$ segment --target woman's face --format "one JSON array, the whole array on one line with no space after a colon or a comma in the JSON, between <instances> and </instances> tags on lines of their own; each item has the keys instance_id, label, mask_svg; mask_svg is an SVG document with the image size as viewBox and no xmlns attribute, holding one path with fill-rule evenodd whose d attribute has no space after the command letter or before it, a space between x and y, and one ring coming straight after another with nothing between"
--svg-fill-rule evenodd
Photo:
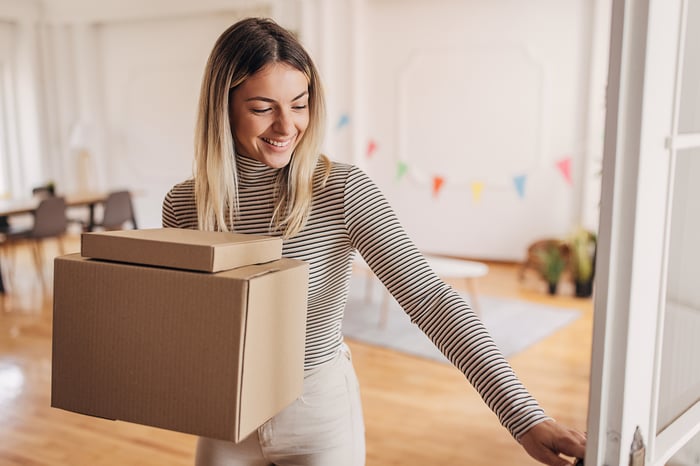
<instances>
[{"instance_id":1,"label":"woman's face","mask_svg":"<svg viewBox=\"0 0 700 466\"><path fill-rule=\"evenodd\" d=\"M284 63L272 63L264 67L246 80L233 91L230 101L230 122L237 153L257 160L270 167L279 168L286 166L290 161L292 154L302 137L309 123L309 104L308 81L302 72Z\"/></svg>"}]
</instances>

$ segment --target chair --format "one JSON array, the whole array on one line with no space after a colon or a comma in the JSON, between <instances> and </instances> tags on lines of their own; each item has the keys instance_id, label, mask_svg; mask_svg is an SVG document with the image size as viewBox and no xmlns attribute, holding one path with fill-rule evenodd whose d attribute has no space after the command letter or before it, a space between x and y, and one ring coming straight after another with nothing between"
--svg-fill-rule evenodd
<instances>
[{"instance_id":1,"label":"chair","mask_svg":"<svg viewBox=\"0 0 700 466\"><path fill-rule=\"evenodd\" d=\"M118 230L123 229L126 223L131 223L131 227L137 229L130 191L112 191L108 196L104 204L102 220L95 224L95 228L107 230Z\"/></svg>"},{"instance_id":2,"label":"chair","mask_svg":"<svg viewBox=\"0 0 700 466\"><path fill-rule=\"evenodd\" d=\"M32 197L42 198L55 196L55 188L53 183L47 183L47 184L35 187L32 190Z\"/></svg>"},{"instance_id":3,"label":"chair","mask_svg":"<svg viewBox=\"0 0 700 466\"><path fill-rule=\"evenodd\" d=\"M2 245L3 249L16 243L23 241L31 242L35 266L43 287L46 289L46 283L44 277L43 243L47 239L54 238L58 240L60 254L65 254L65 249L61 238L66 232L68 223L65 199L61 197L47 197L41 200L33 215L34 216L33 225L29 228L15 228L10 225L4 233L5 240Z\"/></svg>"}]
</instances>

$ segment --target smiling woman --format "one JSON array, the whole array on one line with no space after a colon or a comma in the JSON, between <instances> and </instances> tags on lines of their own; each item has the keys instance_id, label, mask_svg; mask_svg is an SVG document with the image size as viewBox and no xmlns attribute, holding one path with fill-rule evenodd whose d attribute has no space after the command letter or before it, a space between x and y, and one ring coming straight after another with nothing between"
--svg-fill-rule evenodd
<instances>
[{"instance_id":1,"label":"smiling woman","mask_svg":"<svg viewBox=\"0 0 700 466\"><path fill-rule=\"evenodd\" d=\"M303 73L288 65L280 63L273 63L266 66L233 90L230 99L230 112L234 143L239 154L249 157L274 168L281 168L289 164L291 158L309 123L308 98L308 81Z\"/></svg>"},{"instance_id":2,"label":"smiling woman","mask_svg":"<svg viewBox=\"0 0 700 466\"><path fill-rule=\"evenodd\" d=\"M354 255L359 252L410 318L469 380L503 424L533 458L550 465L571 464L559 455L584 456L585 436L551 420L518 379L484 325L463 297L439 278L406 233L382 192L362 170L353 165L331 161L319 151L323 122L324 99L315 66L297 39L270 19L248 18L233 25L216 41L204 72L196 135L194 179L177 184L167 193L163 205L163 226L282 236L284 257L305 260L310 266L304 365L304 385L301 396L238 444L201 437L197 449L197 464L202 466L229 465L246 466L274 464L360 466L365 464L364 422L358 384L348 346L344 343L342 327Z\"/></svg>"}]
</instances>

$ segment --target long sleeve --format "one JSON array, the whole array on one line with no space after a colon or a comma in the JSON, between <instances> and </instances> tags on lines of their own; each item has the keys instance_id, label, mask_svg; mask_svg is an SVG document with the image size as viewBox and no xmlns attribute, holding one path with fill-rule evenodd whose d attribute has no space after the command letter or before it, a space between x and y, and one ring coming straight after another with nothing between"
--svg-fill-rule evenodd
<instances>
[{"instance_id":1,"label":"long sleeve","mask_svg":"<svg viewBox=\"0 0 700 466\"><path fill-rule=\"evenodd\" d=\"M373 182L360 169L353 169L348 176L345 189L345 218L351 242L416 325L424 332L455 366L460 369L502 423L516 439L529 428L547 418L543 411L518 379L481 321L461 296L438 278L406 233L385 198Z\"/></svg>"}]
</instances>

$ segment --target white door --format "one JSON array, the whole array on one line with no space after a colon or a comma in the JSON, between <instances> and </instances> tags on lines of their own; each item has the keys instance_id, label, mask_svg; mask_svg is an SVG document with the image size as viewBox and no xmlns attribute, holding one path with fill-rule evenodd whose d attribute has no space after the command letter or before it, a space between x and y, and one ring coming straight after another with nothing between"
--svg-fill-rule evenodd
<instances>
[{"instance_id":1,"label":"white door","mask_svg":"<svg viewBox=\"0 0 700 466\"><path fill-rule=\"evenodd\" d=\"M586 465L700 465L700 310L700 113L700 0L613 0L613 6L599 246L588 429L589 440ZM636 433L645 446L644 463L629 463Z\"/></svg>"}]
</instances>

